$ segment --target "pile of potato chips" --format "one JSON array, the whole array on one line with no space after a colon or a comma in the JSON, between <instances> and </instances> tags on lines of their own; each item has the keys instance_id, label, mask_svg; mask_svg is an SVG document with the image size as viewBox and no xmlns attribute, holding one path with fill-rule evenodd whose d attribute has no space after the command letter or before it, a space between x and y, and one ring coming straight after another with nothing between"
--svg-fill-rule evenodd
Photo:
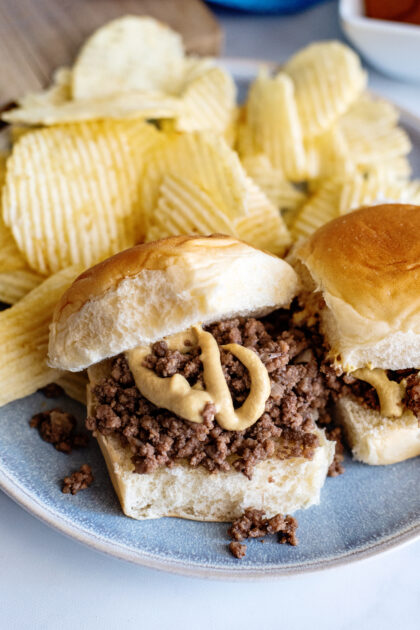
<instances>
[{"instance_id":1,"label":"pile of potato chips","mask_svg":"<svg viewBox=\"0 0 420 630\"><path fill-rule=\"evenodd\" d=\"M83 46L72 68L57 69L51 86L43 92L23 96L15 109L4 113L8 145L0 158L1 213L0 218L0 301L14 306L0 313L0 333L4 353L1 381L0 405L23 396L59 378L70 395L83 400L85 376L61 374L46 365L48 330L54 305L69 284L84 269L136 243L184 233L228 233L282 257L295 239L308 235L325 222L365 204L387 200L420 203L420 182L410 181L409 137L398 125L398 113L393 106L366 93L366 75L355 52L339 42L314 43L296 54L274 74L263 68L250 87L246 102L238 107L233 77L213 59L186 56L180 36L154 19L125 16L106 25L93 34Z\"/></svg>"}]
</instances>

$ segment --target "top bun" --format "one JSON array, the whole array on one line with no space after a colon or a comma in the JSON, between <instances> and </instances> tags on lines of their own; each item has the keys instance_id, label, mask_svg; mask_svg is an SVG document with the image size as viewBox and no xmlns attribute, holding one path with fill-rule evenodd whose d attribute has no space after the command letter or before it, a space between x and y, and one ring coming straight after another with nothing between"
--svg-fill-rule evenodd
<instances>
[{"instance_id":1,"label":"top bun","mask_svg":"<svg viewBox=\"0 0 420 630\"><path fill-rule=\"evenodd\" d=\"M228 236L213 235L208 237L194 236L177 236L137 246L122 252L93 267L78 277L57 304L50 329L49 364L57 368L78 371L107 358L141 345L145 345L185 329L199 322L204 324L238 315L263 315L279 307L288 306L298 291L298 279L296 273L285 261Z\"/></svg>"},{"instance_id":2,"label":"top bun","mask_svg":"<svg viewBox=\"0 0 420 630\"><path fill-rule=\"evenodd\" d=\"M302 277L307 288L322 293L326 305L321 314L321 324L322 330L331 348L331 353L347 372L362 367L397 369L420 367L420 206L400 204L388 204L364 208L335 219L318 230L295 251L296 269L302 271Z\"/></svg>"}]
</instances>

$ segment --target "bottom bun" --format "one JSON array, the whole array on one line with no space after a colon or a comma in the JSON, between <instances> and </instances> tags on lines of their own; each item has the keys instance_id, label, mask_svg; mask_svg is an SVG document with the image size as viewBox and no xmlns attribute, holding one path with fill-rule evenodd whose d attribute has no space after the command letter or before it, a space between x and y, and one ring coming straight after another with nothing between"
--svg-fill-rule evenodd
<instances>
[{"instance_id":1,"label":"bottom bun","mask_svg":"<svg viewBox=\"0 0 420 630\"><path fill-rule=\"evenodd\" d=\"M383 416L380 412L363 407L355 400L345 396L337 402L336 409L336 415L339 422L342 426L355 459L371 465L383 465L396 463L420 455L420 430L417 419L411 411L407 411L399 418L391 418Z\"/></svg>"},{"instance_id":2,"label":"bottom bun","mask_svg":"<svg viewBox=\"0 0 420 630\"><path fill-rule=\"evenodd\" d=\"M256 464L251 481L241 473L235 471L210 473L202 467L193 468L187 463L176 464L173 468L163 467L152 473L140 474L134 472L130 449L122 446L118 438L97 433L97 438L104 457L113 485L125 514L136 519L149 519L169 516L204 521L231 521L239 516L249 507L263 509L269 518L279 513L285 514L320 503L320 493L335 453L335 443L327 440L323 431L317 429L320 445L316 449L312 460L297 458L287 460L269 459ZM109 374L109 360L90 367L88 372L91 386ZM88 390L88 415L92 413L94 402Z\"/></svg>"},{"instance_id":3,"label":"bottom bun","mask_svg":"<svg viewBox=\"0 0 420 630\"><path fill-rule=\"evenodd\" d=\"M134 474L130 451L122 447L116 438L98 434L97 438L106 462L111 479L125 515L138 519L149 519L169 516L204 521L231 521L241 515L248 506L264 510L269 518L279 513L292 513L299 509L319 503L321 490L334 455L335 444L326 439L323 432L319 431L320 446L316 450L313 459L296 458L289 460L268 459L255 466L251 481L241 473L234 471L210 473L202 467L193 468L186 464L178 464L171 468L166 467L149 474Z\"/></svg>"}]
</instances>

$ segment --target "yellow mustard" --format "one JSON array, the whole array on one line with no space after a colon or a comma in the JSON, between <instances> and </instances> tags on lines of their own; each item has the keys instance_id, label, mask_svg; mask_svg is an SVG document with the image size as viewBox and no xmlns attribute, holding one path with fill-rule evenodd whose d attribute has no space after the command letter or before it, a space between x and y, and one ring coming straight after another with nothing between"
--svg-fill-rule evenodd
<instances>
[{"instance_id":1,"label":"yellow mustard","mask_svg":"<svg viewBox=\"0 0 420 630\"><path fill-rule=\"evenodd\" d=\"M248 370L251 383L250 392L246 400L240 408L235 409L223 372L218 344L213 336L197 325L192 330L165 338L170 348L185 352L197 345L201 348L200 358L203 364L203 374L205 390L190 386L187 380L180 374L176 374L171 377L162 378L143 365L144 359L150 352L150 347L139 347L125 353L136 384L141 393L156 406L167 409L179 416L192 422L203 423L202 411L207 403L214 403L216 410L216 420L223 429L240 431L246 429L256 422L263 413L266 401L270 395L271 387L269 376L266 368L255 352L238 344L228 344L223 347L239 359Z\"/></svg>"},{"instance_id":2,"label":"yellow mustard","mask_svg":"<svg viewBox=\"0 0 420 630\"><path fill-rule=\"evenodd\" d=\"M371 386L375 388L377 392L380 404L381 413L386 416L393 417L401 417L403 413L403 400L405 393L405 382L398 383L389 379L384 369L377 368L373 369L361 368L351 373L356 378L368 382Z\"/></svg>"}]
</instances>

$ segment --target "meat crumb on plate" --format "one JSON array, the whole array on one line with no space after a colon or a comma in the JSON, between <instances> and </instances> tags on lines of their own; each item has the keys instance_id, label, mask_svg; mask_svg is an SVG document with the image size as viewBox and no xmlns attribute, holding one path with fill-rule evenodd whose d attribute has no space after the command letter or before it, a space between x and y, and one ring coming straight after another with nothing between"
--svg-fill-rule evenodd
<instances>
[{"instance_id":1,"label":"meat crumb on plate","mask_svg":"<svg viewBox=\"0 0 420 630\"><path fill-rule=\"evenodd\" d=\"M246 550L246 546L241 544L238 548L239 541L249 538L258 538L273 534L278 534L278 542L281 544L289 544L295 547L298 543L296 535L296 530L298 526L297 520L289 515L285 516L278 514L270 518L265 518L265 511L250 507L245 509L244 513L237 519L232 524L228 531L229 536L235 541L229 545L229 549L234 556L239 559L245 556Z\"/></svg>"},{"instance_id":2,"label":"meat crumb on plate","mask_svg":"<svg viewBox=\"0 0 420 630\"><path fill-rule=\"evenodd\" d=\"M91 467L87 464L83 464L79 470L74 472L70 475L64 478L63 483L62 492L66 494L70 493L74 495L81 490L88 488L92 483L94 479Z\"/></svg>"},{"instance_id":3,"label":"meat crumb on plate","mask_svg":"<svg viewBox=\"0 0 420 630\"><path fill-rule=\"evenodd\" d=\"M76 427L77 423L75 417L59 408L54 409L36 414L30 420L30 426L37 429L42 439L47 442L52 444L58 451L68 454L75 448L86 446L89 438L88 434L80 434L76 433Z\"/></svg>"}]
</instances>

